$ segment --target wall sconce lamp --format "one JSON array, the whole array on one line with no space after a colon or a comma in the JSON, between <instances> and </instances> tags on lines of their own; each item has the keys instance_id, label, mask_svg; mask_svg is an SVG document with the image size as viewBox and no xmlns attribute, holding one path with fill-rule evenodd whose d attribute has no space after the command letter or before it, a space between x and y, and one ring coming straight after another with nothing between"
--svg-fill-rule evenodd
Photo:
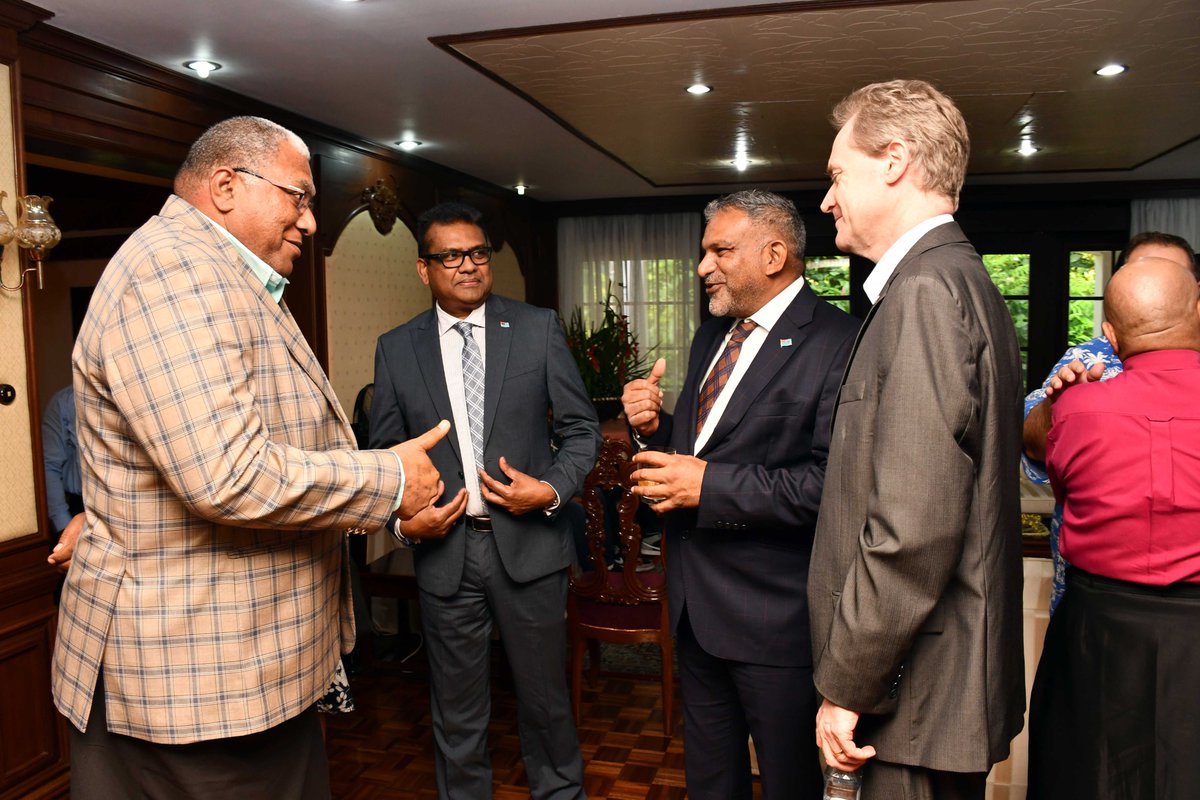
<instances>
[{"instance_id":1,"label":"wall sconce lamp","mask_svg":"<svg viewBox=\"0 0 1200 800\"><path fill-rule=\"evenodd\" d=\"M61 239L61 232L52 219L47 208L53 198L34 195L19 197L18 223L15 228L3 209L3 202L8 194L0 190L0 256L3 248L15 239L21 249L29 250L35 266L22 269L17 286L7 286L0 275L0 288L9 291L22 290L27 272L36 272L38 289L43 289L42 262L48 253Z\"/></svg>"}]
</instances>

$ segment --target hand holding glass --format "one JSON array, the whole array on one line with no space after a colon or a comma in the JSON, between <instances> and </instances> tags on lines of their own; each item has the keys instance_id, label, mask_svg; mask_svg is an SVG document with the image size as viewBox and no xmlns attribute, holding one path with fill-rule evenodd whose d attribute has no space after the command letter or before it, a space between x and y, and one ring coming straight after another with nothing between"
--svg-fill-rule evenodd
<instances>
[{"instance_id":1,"label":"hand holding glass","mask_svg":"<svg viewBox=\"0 0 1200 800\"><path fill-rule=\"evenodd\" d=\"M641 448L645 451L661 453L669 455L676 455L676 449L669 447L652 445ZM646 487L658 485L657 481L641 477L638 481L639 486ZM644 502L652 505L659 502L665 498L642 496L640 499ZM644 474L646 470L655 468L642 465L638 467Z\"/></svg>"}]
</instances>

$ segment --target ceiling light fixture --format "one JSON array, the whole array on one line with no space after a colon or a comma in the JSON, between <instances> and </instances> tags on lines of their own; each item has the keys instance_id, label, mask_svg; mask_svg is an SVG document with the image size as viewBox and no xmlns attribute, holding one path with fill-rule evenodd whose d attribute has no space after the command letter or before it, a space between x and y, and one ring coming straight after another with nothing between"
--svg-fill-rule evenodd
<instances>
[{"instance_id":1,"label":"ceiling light fixture","mask_svg":"<svg viewBox=\"0 0 1200 800\"><path fill-rule=\"evenodd\" d=\"M185 62L183 66L196 72L200 78L205 79L214 71L221 69L221 64L207 60L201 59Z\"/></svg>"},{"instance_id":2,"label":"ceiling light fixture","mask_svg":"<svg viewBox=\"0 0 1200 800\"><path fill-rule=\"evenodd\" d=\"M699 83L697 83L690 86L686 89L687 92L694 95L702 95L712 91L712 86Z\"/></svg>"},{"instance_id":3,"label":"ceiling light fixture","mask_svg":"<svg viewBox=\"0 0 1200 800\"><path fill-rule=\"evenodd\" d=\"M1112 63L1095 70L1096 75L1104 77L1110 77L1118 75L1126 71L1128 69L1125 65L1117 63Z\"/></svg>"},{"instance_id":4,"label":"ceiling light fixture","mask_svg":"<svg viewBox=\"0 0 1200 800\"><path fill-rule=\"evenodd\" d=\"M753 163L746 153L738 153L734 160L731 163L736 167L739 172L744 171Z\"/></svg>"},{"instance_id":5,"label":"ceiling light fixture","mask_svg":"<svg viewBox=\"0 0 1200 800\"><path fill-rule=\"evenodd\" d=\"M421 141L410 138L407 138L395 143L402 151L409 152L422 145Z\"/></svg>"},{"instance_id":6,"label":"ceiling light fixture","mask_svg":"<svg viewBox=\"0 0 1200 800\"><path fill-rule=\"evenodd\" d=\"M526 193L528 187L521 183L519 183L514 186L516 193L520 196L524 196Z\"/></svg>"},{"instance_id":7,"label":"ceiling light fixture","mask_svg":"<svg viewBox=\"0 0 1200 800\"><path fill-rule=\"evenodd\" d=\"M1027 138L1023 138L1020 147L1015 151L1021 155L1027 157L1031 156L1038 152L1041 149L1034 145L1031 139Z\"/></svg>"}]
</instances>

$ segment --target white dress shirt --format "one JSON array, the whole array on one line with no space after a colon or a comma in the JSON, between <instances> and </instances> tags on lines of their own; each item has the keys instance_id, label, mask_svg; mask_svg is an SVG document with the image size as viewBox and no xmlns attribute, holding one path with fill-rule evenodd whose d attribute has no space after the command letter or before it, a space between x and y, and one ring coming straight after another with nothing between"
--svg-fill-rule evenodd
<instances>
[{"instance_id":1,"label":"white dress shirt","mask_svg":"<svg viewBox=\"0 0 1200 800\"><path fill-rule=\"evenodd\" d=\"M469 494L466 515L479 517L488 516L487 506L481 494L478 473L471 437L465 395L462 366L463 338L454 327L460 320L444 311L440 306L435 304L435 310L444 371L452 412L453 432L457 439L464 473L464 482ZM473 326L473 333L486 374L486 324L485 304L475 309L464 319Z\"/></svg>"},{"instance_id":2,"label":"white dress shirt","mask_svg":"<svg viewBox=\"0 0 1200 800\"><path fill-rule=\"evenodd\" d=\"M873 305L877 302L886 284L900 262L924 235L936 227L953 221L951 214L941 214L919 223L905 233L890 246L864 282L863 289Z\"/></svg>"}]
</instances>

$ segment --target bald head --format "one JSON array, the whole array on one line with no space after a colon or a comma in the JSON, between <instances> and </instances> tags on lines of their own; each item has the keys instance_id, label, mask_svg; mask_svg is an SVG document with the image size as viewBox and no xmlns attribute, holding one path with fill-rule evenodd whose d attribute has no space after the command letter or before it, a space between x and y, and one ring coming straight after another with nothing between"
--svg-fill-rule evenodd
<instances>
[{"instance_id":1,"label":"bald head","mask_svg":"<svg viewBox=\"0 0 1200 800\"><path fill-rule=\"evenodd\" d=\"M1120 357L1124 359L1142 352L1170 349L1187 349L1200 350L1200 288L1193 273L1176 261L1162 258L1145 257L1127 265L1114 275L1106 290L1104 331Z\"/></svg>"}]
</instances>

